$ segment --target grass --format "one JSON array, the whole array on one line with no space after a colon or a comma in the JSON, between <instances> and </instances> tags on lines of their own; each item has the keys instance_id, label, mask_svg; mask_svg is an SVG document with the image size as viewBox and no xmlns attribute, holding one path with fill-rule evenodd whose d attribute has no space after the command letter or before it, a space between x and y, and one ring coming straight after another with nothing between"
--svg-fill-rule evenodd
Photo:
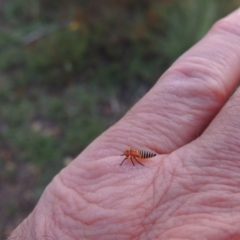
<instances>
[{"instance_id":1,"label":"grass","mask_svg":"<svg viewBox=\"0 0 240 240\"><path fill-rule=\"evenodd\" d=\"M235 7L236 1L211 0L157 1L152 0L139 2L133 1L110 1L106 2L100 1L93 2L85 1L10 0L3 3L0 20L2 27L0 33L0 115L0 178L2 186L0 193L7 198L0 200L2 221L0 225L0 239L19 223L32 209L45 187L59 170L71 159L77 155L96 137L115 121L154 84L156 80L177 57L201 38L216 20Z\"/></svg>"}]
</instances>

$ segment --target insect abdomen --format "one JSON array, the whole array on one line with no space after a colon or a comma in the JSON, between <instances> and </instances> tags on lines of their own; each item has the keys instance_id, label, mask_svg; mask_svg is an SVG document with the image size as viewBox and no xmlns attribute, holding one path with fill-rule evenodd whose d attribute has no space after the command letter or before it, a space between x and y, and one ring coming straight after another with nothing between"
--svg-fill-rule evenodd
<instances>
[{"instance_id":1,"label":"insect abdomen","mask_svg":"<svg viewBox=\"0 0 240 240\"><path fill-rule=\"evenodd\" d=\"M139 154L142 159L151 158L156 156L156 154L148 151L140 150L139 149Z\"/></svg>"}]
</instances>

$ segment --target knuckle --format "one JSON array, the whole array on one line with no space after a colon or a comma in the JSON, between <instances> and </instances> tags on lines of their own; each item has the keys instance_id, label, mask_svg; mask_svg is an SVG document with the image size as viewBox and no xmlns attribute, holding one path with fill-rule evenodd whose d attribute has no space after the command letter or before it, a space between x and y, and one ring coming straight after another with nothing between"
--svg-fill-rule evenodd
<instances>
[{"instance_id":1,"label":"knuckle","mask_svg":"<svg viewBox=\"0 0 240 240\"><path fill-rule=\"evenodd\" d=\"M200 101L200 104L204 103L205 106L211 102L217 102L225 100L227 97L227 92L222 83L221 79L222 75L216 71L213 74L212 71L209 67L204 64L199 63L194 65L188 64L173 69L169 71L166 77L165 85L168 89L168 93L172 95L177 95L178 98L181 97L181 99L194 100Z\"/></svg>"},{"instance_id":2,"label":"knuckle","mask_svg":"<svg viewBox=\"0 0 240 240\"><path fill-rule=\"evenodd\" d=\"M238 39L240 36L240 23L238 19L239 18L234 18L226 17L228 18L223 18L217 21L212 27L210 31L211 32L215 32L219 33L230 34L236 36Z\"/></svg>"}]
</instances>

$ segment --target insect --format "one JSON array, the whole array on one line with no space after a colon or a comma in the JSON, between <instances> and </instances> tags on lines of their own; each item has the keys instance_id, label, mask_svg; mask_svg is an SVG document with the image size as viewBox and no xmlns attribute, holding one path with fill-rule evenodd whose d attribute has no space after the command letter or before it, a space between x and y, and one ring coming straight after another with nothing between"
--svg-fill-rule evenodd
<instances>
[{"instance_id":1,"label":"insect","mask_svg":"<svg viewBox=\"0 0 240 240\"><path fill-rule=\"evenodd\" d=\"M133 166L135 166L133 159L137 161L140 165L144 166L140 161L139 163L138 159L144 159L151 158L155 156L156 156L156 154L148 151L133 149L134 148L129 148L128 150L127 148L121 156L124 156L125 154L126 157L122 162L120 165L121 166L124 162L124 161L130 157L131 163L132 161Z\"/></svg>"}]
</instances>

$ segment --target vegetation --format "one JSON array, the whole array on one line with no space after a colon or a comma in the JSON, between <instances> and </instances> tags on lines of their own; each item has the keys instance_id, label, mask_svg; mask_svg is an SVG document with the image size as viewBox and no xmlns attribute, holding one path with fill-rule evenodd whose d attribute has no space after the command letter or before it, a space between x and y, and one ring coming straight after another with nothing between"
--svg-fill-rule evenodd
<instances>
[{"instance_id":1,"label":"vegetation","mask_svg":"<svg viewBox=\"0 0 240 240\"><path fill-rule=\"evenodd\" d=\"M103 1L71 0L67 1L59 0L6 0L1 2L0 33L0 155L0 195L5 197L0 199L0 239L10 232L32 210L43 190L55 174L78 154L97 136L123 115L126 110L143 95L174 60L203 36L215 21L236 7L240 3L235 0L228 1L220 0L168 0L117 1L113 0Z\"/></svg>"}]
</instances>

